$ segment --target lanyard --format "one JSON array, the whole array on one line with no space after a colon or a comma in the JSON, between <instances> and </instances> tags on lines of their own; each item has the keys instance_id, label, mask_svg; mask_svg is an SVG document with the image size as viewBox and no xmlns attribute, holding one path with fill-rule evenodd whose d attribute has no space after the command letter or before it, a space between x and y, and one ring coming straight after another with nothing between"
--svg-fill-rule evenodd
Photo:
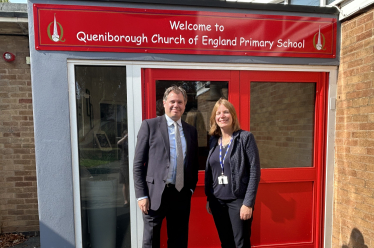
<instances>
[{"instance_id":1,"label":"lanyard","mask_svg":"<svg viewBox=\"0 0 374 248\"><path fill-rule=\"evenodd\" d=\"M221 138L220 151L219 158L222 171L222 176L224 173L224 162L229 149L232 142L233 138L231 138L224 156L223 161L222 160L222 145L223 141L222 140L222 136Z\"/></svg>"}]
</instances>

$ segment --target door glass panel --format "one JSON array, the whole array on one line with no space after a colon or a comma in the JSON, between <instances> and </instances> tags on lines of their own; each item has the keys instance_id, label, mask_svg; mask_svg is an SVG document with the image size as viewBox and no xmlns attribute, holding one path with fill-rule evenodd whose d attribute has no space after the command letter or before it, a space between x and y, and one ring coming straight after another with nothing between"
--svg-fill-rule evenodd
<instances>
[{"instance_id":1,"label":"door glass panel","mask_svg":"<svg viewBox=\"0 0 374 248\"><path fill-rule=\"evenodd\" d=\"M313 145L314 125L315 103L315 83L297 83L251 82L250 89L250 130L255 136L259 150L261 161L261 168L313 167Z\"/></svg>"},{"instance_id":2,"label":"door glass panel","mask_svg":"<svg viewBox=\"0 0 374 248\"><path fill-rule=\"evenodd\" d=\"M131 247L130 234L129 181L128 146L127 137L127 103L126 80L126 67L94 66L75 66L75 72L79 155L80 186L81 194L82 238L84 248L123 248Z\"/></svg>"},{"instance_id":3,"label":"door glass panel","mask_svg":"<svg viewBox=\"0 0 374 248\"><path fill-rule=\"evenodd\" d=\"M164 114L163 101L163 96L166 89L173 85L181 86L186 90L188 99L185 111L182 117L183 120L197 129L198 134L199 170L205 170L205 164L209 151L209 140L210 136L208 134L210 126L210 116L213 108L217 100L221 97L228 97L228 81L180 81L158 80L156 82L156 114L159 116Z\"/></svg>"}]
</instances>

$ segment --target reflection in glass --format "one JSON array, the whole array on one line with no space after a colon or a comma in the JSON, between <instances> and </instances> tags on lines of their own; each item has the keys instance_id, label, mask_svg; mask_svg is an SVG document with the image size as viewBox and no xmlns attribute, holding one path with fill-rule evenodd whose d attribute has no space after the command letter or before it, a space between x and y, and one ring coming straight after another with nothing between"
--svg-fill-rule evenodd
<instances>
[{"instance_id":1,"label":"reflection in glass","mask_svg":"<svg viewBox=\"0 0 374 248\"><path fill-rule=\"evenodd\" d=\"M198 133L199 159L199 170L205 170L205 164L209 150L209 137L208 132L211 124L209 123L211 112L217 100L222 97L228 98L228 82L208 81L172 81L160 80L156 82L156 113L158 117L164 114L163 102L162 102L164 93L167 88L173 85L181 86L186 90L188 99L185 111L182 117L182 120L195 127Z\"/></svg>"},{"instance_id":2,"label":"reflection in glass","mask_svg":"<svg viewBox=\"0 0 374 248\"><path fill-rule=\"evenodd\" d=\"M87 66L75 66L76 86L76 96L78 127L79 161L80 177L81 201L83 248L131 248L130 233L129 182L129 174L127 128L127 103L126 80L126 67Z\"/></svg>"},{"instance_id":3,"label":"reflection in glass","mask_svg":"<svg viewBox=\"0 0 374 248\"><path fill-rule=\"evenodd\" d=\"M252 82L250 86L251 93L250 106L250 130L255 136L259 150L262 168L313 167L313 145L314 123L315 99L315 83L260 83Z\"/></svg>"}]
</instances>

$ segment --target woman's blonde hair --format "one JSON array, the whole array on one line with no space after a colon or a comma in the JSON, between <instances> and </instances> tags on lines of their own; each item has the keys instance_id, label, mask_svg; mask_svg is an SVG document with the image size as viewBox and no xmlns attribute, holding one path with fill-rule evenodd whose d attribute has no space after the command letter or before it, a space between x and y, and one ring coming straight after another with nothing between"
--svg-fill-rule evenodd
<instances>
[{"instance_id":1,"label":"woman's blonde hair","mask_svg":"<svg viewBox=\"0 0 374 248\"><path fill-rule=\"evenodd\" d=\"M229 101L224 98L220 98L215 104L211 114L210 121L210 126L209 135L220 136L222 135L220 127L217 124L215 119L217 110L220 105L224 105L229 111L232 117L232 131L234 132L240 130L240 126L236 111L234 107Z\"/></svg>"}]
</instances>

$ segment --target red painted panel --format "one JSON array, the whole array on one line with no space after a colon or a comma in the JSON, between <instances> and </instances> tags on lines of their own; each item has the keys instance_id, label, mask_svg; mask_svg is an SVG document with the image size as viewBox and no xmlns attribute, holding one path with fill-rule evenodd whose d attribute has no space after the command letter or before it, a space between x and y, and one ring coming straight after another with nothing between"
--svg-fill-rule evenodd
<instances>
[{"instance_id":1,"label":"red painted panel","mask_svg":"<svg viewBox=\"0 0 374 248\"><path fill-rule=\"evenodd\" d=\"M208 214L206 210L206 198L205 194L204 187L197 187L192 199L191 208L190 222L189 235L189 247L203 248L204 247L220 247L220 243L217 231L216 230L212 215Z\"/></svg>"},{"instance_id":2,"label":"red painted panel","mask_svg":"<svg viewBox=\"0 0 374 248\"><path fill-rule=\"evenodd\" d=\"M249 130L250 120L250 82L316 82L314 149L313 167L308 168L290 168L262 169L261 180L255 208L252 239L253 247L282 248L322 248L323 218L323 199L325 164L327 90L328 74L312 72L280 72L246 71L183 70L144 69L143 94L145 118L152 118L155 114L155 80L186 80L229 81L229 99L234 105L238 113L243 129ZM218 239L212 218L206 212L205 208L206 200L204 194L204 172L200 170L198 186L192 200L192 205L190 225L190 247L219 247ZM163 234L163 247L166 247L166 228Z\"/></svg>"},{"instance_id":3,"label":"red painted panel","mask_svg":"<svg viewBox=\"0 0 374 248\"><path fill-rule=\"evenodd\" d=\"M256 200L252 230L252 240L253 245L261 245L280 244L293 244L303 242L307 242L312 243L313 235L313 207L314 205L313 182L296 182L294 183L261 183L259 187L258 194Z\"/></svg>"},{"instance_id":4,"label":"red painted panel","mask_svg":"<svg viewBox=\"0 0 374 248\"><path fill-rule=\"evenodd\" d=\"M337 19L333 18L306 17L296 16L247 14L239 13L169 10L144 9L92 6L34 4L35 49L40 50L120 52L149 53L229 55L252 56L314 57L321 58L336 58Z\"/></svg>"}]
</instances>

